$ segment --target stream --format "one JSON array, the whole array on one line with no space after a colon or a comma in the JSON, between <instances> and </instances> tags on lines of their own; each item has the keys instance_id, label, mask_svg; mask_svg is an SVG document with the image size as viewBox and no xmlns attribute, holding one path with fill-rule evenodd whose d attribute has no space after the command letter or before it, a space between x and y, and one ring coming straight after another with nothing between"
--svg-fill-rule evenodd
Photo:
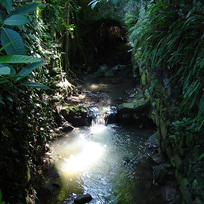
<instances>
[{"instance_id":1,"label":"stream","mask_svg":"<svg viewBox=\"0 0 204 204\"><path fill-rule=\"evenodd\" d=\"M85 127L75 128L72 132L67 134L52 144L53 156L53 162L59 176L52 181L60 185L60 189L55 191L49 202L50 204L62 203L71 204L78 195L89 193L93 198L90 204L101 204L105 203L110 204L145 204L149 203L156 204L165 203L165 199L161 192L159 187L153 184L154 179L152 166L154 161L150 157L155 150L147 147L146 143L148 139L155 131L155 127L148 125L141 127L124 126L116 124L110 124L106 126L101 116L104 110L110 109L117 102L118 98L128 97L124 92L133 87L133 82L129 79L123 79L119 84L111 82L110 77L105 77L100 73L85 77L80 83L83 88L82 92L87 94L85 101L81 102L92 108L94 105L94 114L98 115L99 120L92 122L91 127Z\"/></svg>"},{"instance_id":2,"label":"stream","mask_svg":"<svg viewBox=\"0 0 204 204\"><path fill-rule=\"evenodd\" d=\"M157 187L153 185L153 176L151 166L150 168L151 161L149 157L151 153L151 149L147 148L145 144L149 136L153 133L154 129L150 127L147 129L136 129L133 127L126 127L114 125L105 126L102 124L95 124L90 127L84 128L77 128L68 136L53 144L56 156L53 158L56 160L55 165L60 175L62 187L55 198L56 199L49 203L73 203L73 201L77 196L77 195L89 193L93 199L90 203L94 204L99 203L110 203L114 204L118 203L154 203L150 202L155 193L156 194ZM160 197L161 202L155 202L155 204L164 203ZM59 156L62 158L59 160Z\"/></svg>"},{"instance_id":3,"label":"stream","mask_svg":"<svg viewBox=\"0 0 204 204\"><path fill-rule=\"evenodd\" d=\"M80 195L86 194L90 194L92 198L89 204L163 204L167 203L164 189L154 183L155 178L153 168L154 165L159 165L151 158L157 153L157 149L147 145L148 138L155 133L155 126L147 124L142 124L137 126L125 126L115 123L106 125L103 118L104 112L109 111L122 102L128 102L131 92L136 87L132 79L124 76L123 70L127 66L121 65L110 67L103 65L98 71L92 74L86 74L81 77L78 83L78 87L81 91L81 100L77 103L86 107L90 110L91 108L97 119L93 121L91 126L79 127L61 137L52 143L51 147L52 151L52 163L55 169L50 171L50 175L51 189L53 193L51 197L47 200L47 203L54 204L73 204L75 199ZM72 100L78 99L73 96Z\"/></svg>"}]
</instances>

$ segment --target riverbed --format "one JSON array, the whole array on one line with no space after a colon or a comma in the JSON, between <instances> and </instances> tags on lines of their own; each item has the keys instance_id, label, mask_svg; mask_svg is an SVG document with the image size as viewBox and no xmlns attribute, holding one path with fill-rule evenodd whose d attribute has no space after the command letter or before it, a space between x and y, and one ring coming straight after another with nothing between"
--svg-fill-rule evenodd
<instances>
[{"instance_id":1,"label":"riverbed","mask_svg":"<svg viewBox=\"0 0 204 204\"><path fill-rule=\"evenodd\" d=\"M73 203L77 196L89 193L93 198L90 204L146 204L162 204L166 203L165 194L159 186L154 183L155 178L153 174L153 167L155 163L152 157L158 150L148 146L147 141L150 136L154 134L156 130L154 125L150 124L143 124L136 126L125 126L116 123L105 125L103 118L103 111L112 108L122 101L128 101L132 89L135 93L139 89L134 83L131 78L107 76L103 76L108 67L104 71L104 65L99 71L91 75L86 75L80 80L78 85L81 90L81 94L85 94L84 98L79 104L88 108L93 107L97 110L99 120L92 122L92 126L79 127L61 137L51 145L52 153L52 161L57 171L59 176L52 181L57 188L53 188L53 195L49 200L49 204L64 203L69 204ZM115 66L111 69L115 70Z\"/></svg>"}]
</instances>

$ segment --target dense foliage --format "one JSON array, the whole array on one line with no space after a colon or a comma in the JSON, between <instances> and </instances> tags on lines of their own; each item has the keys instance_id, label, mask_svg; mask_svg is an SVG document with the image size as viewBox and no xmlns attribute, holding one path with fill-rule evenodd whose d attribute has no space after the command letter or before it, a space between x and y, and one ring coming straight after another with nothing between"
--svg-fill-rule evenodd
<instances>
[{"instance_id":1,"label":"dense foliage","mask_svg":"<svg viewBox=\"0 0 204 204\"><path fill-rule=\"evenodd\" d=\"M32 194L35 190L29 182L33 180L33 176L41 176L39 171L43 165L43 158L42 156L45 152L45 145L53 136L53 129L56 125L52 100L54 92L49 87L54 88L58 79L63 79L67 75L62 71L61 62L61 51L58 39L60 38L60 29L55 29L57 24L50 25L51 20L48 15L45 20L42 16L43 10L47 6L35 3L25 4L25 2L18 1L4 0L1 3L0 17L1 31L0 68L0 108L1 112L0 121L1 146L0 155L0 188L2 192L4 201L11 203L25 203L25 199L26 195ZM51 68L58 67L55 71ZM57 26L63 25L58 22ZM56 8L56 13L60 11Z\"/></svg>"},{"instance_id":2,"label":"dense foliage","mask_svg":"<svg viewBox=\"0 0 204 204\"><path fill-rule=\"evenodd\" d=\"M204 6L203 1L196 0L192 1L186 0L156 0L149 2L147 7L140 5L139 14L133 11L126 16L126 23L133 26L129 30L129 39L132 46L132 58L134 66L134 75L139 78L144 89L146 95L152 103L152 118L157 126L157 133L160 149L167 155L172 166L175 167L175 175L185 203L203 203L203 175L202 171L203 167L204 151L203 153L204 141L203 135L204 131L204 77L203 38ZM195 180L197 181L197 190L193 191ZM136 22L132 25L134 14Z\"/></svg>"},{"instance_id":3,"label":"dense foliage","mask_svg":"<svg viewBox=\"0 0 204 204\"><path fill-rule=\"evenodd\" d=\"M180 100L183 107L183 111L200 116L204 110L204 94L203 89L204 85L203 76L204 65L203 54L204 51L203 46L203 25L204 15L203 10L204 6L198 1L194 1L190 4L186 3L180 5L178 1L174 4L167 1L157 1L156 5L152 1L149 5L147 10L141 9L141 10L138 22L130 29L130 34L129 38L134 42L134 51L135 55L139 54L138 59L143 65L144 67L147 62L151 66L151 70L158 73L164 80L164 75L169 83L177 83L177 88L182 90Z\"/></svg>"}]
</instances>

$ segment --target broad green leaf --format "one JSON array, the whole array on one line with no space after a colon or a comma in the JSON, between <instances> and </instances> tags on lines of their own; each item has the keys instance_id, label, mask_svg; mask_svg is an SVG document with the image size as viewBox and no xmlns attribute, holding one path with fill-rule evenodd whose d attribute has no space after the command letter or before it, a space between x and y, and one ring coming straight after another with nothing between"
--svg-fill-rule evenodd
<instances>
[{"instance_id":1,"label":"broad green leaf","mask_svg":"<svg viewBox=\"0 0 204 204\"><path fill-rule=\"evenodd\" d=\"M7 75L12 76L16 75L16 70L13 68L14 67L8 64L0 64L0 71L1 69L1 68L8 67L6 68L10 69L10 73Z\"/></svg>"},{"instance_id":2,"label":"broad green leaf","mask_svg":"<svg viewBox=\"0 0 204 204\"><path fill-rule=\"evenodd\" d=\"M3 84L9 82L8 80L4 78L0 78L0 84Z\"/></svg>"},{"instance_id":3,"label":"broad green leaf","mask_svg":"<svg viewBox=\"0 0 204 204\"><path fill-rule=\"evenodd\" d=\"M23 76L21 75L25 76L29 75L31 72L40 66L44 64L44 62L42 61L38 62L36 62L28 65L21 70L17 75L19 76ZM15 80L17 81L21 79L23 78L21 77L20 77Z\"/></svg>"},{"instance_id":4,"label":"broad green leaf","mask_svg":"<svg viewBox=\"0 0 204 204\"><path fill-rule=\"evenodd\" d=\"M12 14L16 14L25 15L29 13L34 11L40 4L38 3L30 3L32 4L28 4L19 8L15 10Z\"/></svg>"},{"instance_id":5,"label":"broad green leaf","mask_svg":"<svg viewBox=\"0 0 204 204\"><path fill-rule=\"evenodd\" d=\"M20 77L18 76L14 75L16 76L12 76L4 77L0 78L0 84L3 84L9 82L9 79L13 79L14 80L18 77ZM20 76L22 77L27 77L25 76Z\"/></svg>"},{"instance_id":6,"label":"broad green leaf","mask_svg":"<svg viewBox=\"0 0 204 204\"><path fill-rule=\"evenodd\" d=\"M6 94L5 97L8 101L13 102L13 100L12 95L8 94Z\"/></svg>"},{"instance_id":7,"label":"broad green leaf","mask_svg":"<svg viewBox=\"0 0 204 204\"><path fill-rule=\"evenodd\" d=\"M29 21L25 16L21 15L13 15L11 16L4 21L3 23L6 25L14 25L12 26L17 25L22 25L28 23Z\"/></svg>"},{"instance_id":8,"label":"broad green leaf","mask_svg":"<svg viewBox=\"0 0 204 204\"><path fill-rule=\"evenodd\" d=\"M11 29L5 28L3 28L1 32L1 40L2 46L5 46L10 43L14 41L16 42L5 47L5 51L6 51L8 55L25 55L25 49L24 44L20 35L15 31Z\"/></svg>"},{"instance_id":9,"label":"broad green leaf","mask_svg":"<svg viewBox=\"0 0 204 204\"><path fill-rule=\"evenodd\" d=\"M21 84L28 87L36 88L45 89L51 89L49 87L40 83L32 82L24 82L22 83Z\"/></svg>"},{"instance_id":10,"label":"broad green leaf","mask_svg":"<svg viewBox=\"0 0 204 204\"><path fill-rule=\"evenodd\" d=\"M9 12L11 10L12 4L12 0L1 0L0 2Z\"/></svg>"},{"instance_id":11,"label":"broad green leaf","mask_svg":"<svg viewBox=\"0 0 204 204\"><path fill-rule=\"evenodd\" d=\"M0 64L0 75L10 75L11 72L9 67L6 65L4 65Z\"/></svg>"},{"instance_id":12,"label":"broad green leaf","mask_svg":"<svg viewBox=\"0 0 204 204\"><path fill-rule=\"evenodd\" d=\"M10 67L10 75L8 75L12 77L16 75L16 70L12 67L14 66L8 65L6 65Z\"/></svg>"},{"instance_id":13,"label":"broad green leaf","mask_svg":"<svg viewBox=\"0 0 204 204\"><path fill-rule=\"evenodd\" d=\"M6 55L4 56L0 56L0 63L31 63L43 61L39 58L34 57L23 55Z\"/></svg>"},{"instance_id":14,"label":"broad green leaf","mask_svg":"<svg viewBox=\"0 0 204 204\"><path fill-rule=\"evenodd\" d=\"M3 11L1 11L0 14L0 23L2 23L7 17L7 13Z\"/></svg>"},{"instance_id":15,"label":"broad green leaf","mask_svg":"<svg viewBox=\"0 0 204 204\"><path fill-rule=\"evenodd\" d=\"M8 82L9 79L13 79L13 80L17 78L18 77L20 77L18 76L14 75L16 76L12 76L4 77L0 78L0 84L7 82ZM20 76L22 77L27 77L25 76Z\"/></svg>"},{"instance_id":16,"label":"broad green leaf","mask_svg":"<svg viewBox=\"0 0 204 204\"><path fill-rule=\"evenodd\" d=\"M8 46L13 43L15 43L15 41L13 41L4 46L0 49L0 52Z\"/></svg>"}]
</instances>

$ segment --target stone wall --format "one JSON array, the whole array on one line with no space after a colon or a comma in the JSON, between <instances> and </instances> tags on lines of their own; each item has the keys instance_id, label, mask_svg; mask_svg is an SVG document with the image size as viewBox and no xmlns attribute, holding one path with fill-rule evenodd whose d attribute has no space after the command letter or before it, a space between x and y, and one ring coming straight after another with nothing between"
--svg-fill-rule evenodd
<instances>
[{"instance_id":1,"label":"stone wall","mask_svg":"<svg viewBox=\"0 0 204 204\"><path fill-rule=\"evenodd\" d=\"M204 155L203 150L204 150L203 129L199 129L199 126L204 122L198 121L193 121L188 118L186 114L182 112L180 105L179 92L179 88L174 85L169 85L166 83L170 76L163 74L161 75L153 73L146 67L139 66L139 62L133 59L133 65L135 72L139 74L141 83L146 97L150 98L152 106L152 111L151 118L157 126L157 133L161 152L167 155L172 166L175 167L175 176L178 182L183 198L183 204L199 204L204 203L204 163L203 159ZM135 70L139 69L139 73Z\"/></svg>"}]
</instances>

